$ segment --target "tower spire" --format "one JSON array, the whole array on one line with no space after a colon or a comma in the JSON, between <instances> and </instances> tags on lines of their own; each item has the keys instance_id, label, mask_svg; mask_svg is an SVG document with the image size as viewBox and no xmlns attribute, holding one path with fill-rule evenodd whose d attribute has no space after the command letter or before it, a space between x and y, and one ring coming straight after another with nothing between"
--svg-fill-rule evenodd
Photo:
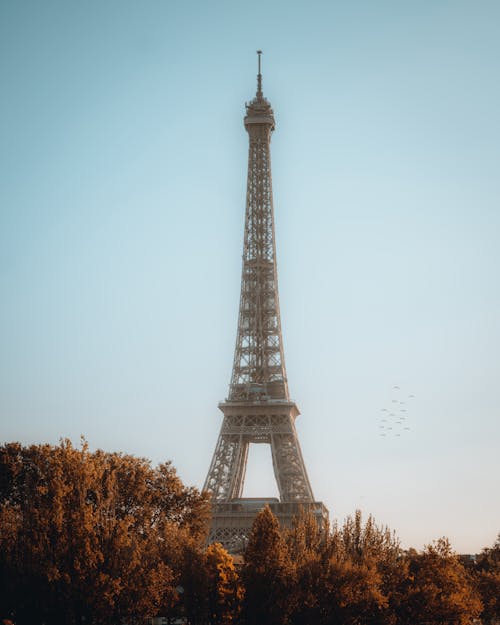
<instances>
[{"instance_id":1,"label":"tower spire","mask_svg":"<svg viewBox=\"0 0 500 625\"><path fill-rule=\"evenodd\" d=\"M262 52L261 50L257 50L258 60L258 66L257 87L257 98L262 98L263 96L262 89L262 85L261 64L261 58Z\"/></svg>"}]
</instances>

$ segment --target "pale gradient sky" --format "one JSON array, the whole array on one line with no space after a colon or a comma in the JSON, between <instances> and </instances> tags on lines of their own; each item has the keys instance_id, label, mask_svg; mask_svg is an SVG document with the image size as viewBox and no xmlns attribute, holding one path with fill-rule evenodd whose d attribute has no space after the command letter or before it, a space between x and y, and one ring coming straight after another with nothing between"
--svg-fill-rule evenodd
<instances>
[{"instance_id":1,"label":"pale gradient sky","mask_svg":"<svg viewBox=\"0 0 500 625\"><path fill-rule=\"evenodd\" d=\"M222 421L216 404L227 394L236 331L246 177L247 137L243 127L244 103L255 94L256 48L263 48L264 91L274 107L277 123L272 143L273 177L283 329L290 390L302 411L297 426L314 493L340 521L358 507L395 529L405 545L421 546L445 534L459 552L474 552L493 543L500 528L500 120L500 3L492 0L245 2L144 1L38 2L6 0L0 4L0 440L48 443L85 434L92 448L123 451L159 460L171 459L185 482L202 486ZM416 397L407 415L412 428L400 437L379 437L380 408L390 405L395 384ZM275 491L267 446L251 451L247 494L272 495Z\"/></svg>"}]
</instances>

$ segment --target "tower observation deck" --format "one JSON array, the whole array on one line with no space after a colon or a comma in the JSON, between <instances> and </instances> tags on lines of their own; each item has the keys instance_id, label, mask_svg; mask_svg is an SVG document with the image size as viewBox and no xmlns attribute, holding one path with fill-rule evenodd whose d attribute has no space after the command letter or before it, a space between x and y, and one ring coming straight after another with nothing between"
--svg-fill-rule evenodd
<instances>
[{"instance_id":1,"label":"tower observation deck","mask_svg":"<svg viewBox=\"0 0 500 625\"><path fill-rule=\"evenodd\" d=\"M258 51L257 95L246 106L244 125L249 137L248 168L242 273L238 324L233 365L228 397L219 406L224 418L204 487L212 496L212 520L209 542L220 542L234 554L244 548L254 517L266 503L284 526L289 526L301 508L312 511L321 527L326 527L328 512L323 504L315 501L302 456L295 426L295 419L300 413L295 403L290 399L284 357L279 304L270 149L271 135L275 128L274 111L262 92L261 55ZM242 495L250 443L268 444L271 448L273 467L280 499L243 499Z\"/></svg>"}]
</instances>

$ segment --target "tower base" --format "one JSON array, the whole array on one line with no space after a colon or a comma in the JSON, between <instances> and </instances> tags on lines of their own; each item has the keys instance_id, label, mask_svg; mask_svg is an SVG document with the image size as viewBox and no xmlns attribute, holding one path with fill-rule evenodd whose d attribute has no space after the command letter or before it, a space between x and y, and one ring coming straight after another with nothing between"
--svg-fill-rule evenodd
<instances>
[{"instance_id":1,"label":"tower base","mask_svg":"<svg viewBox=\"0 0 500 625\"><path fill-rule=\"evenodd\" d=\"M290 528L294 518L305 512L311 512L314 516L321 531L327 531L329 518L329 512L322 502L281 503L277 498L239 498L226 503L212 503L212 517L210 531L208 539L209 543L219 542L232 554L241 554L245 550L254 520L258 513L267 505L278 520L282 527Z\"/></svg>"}]
</instances>

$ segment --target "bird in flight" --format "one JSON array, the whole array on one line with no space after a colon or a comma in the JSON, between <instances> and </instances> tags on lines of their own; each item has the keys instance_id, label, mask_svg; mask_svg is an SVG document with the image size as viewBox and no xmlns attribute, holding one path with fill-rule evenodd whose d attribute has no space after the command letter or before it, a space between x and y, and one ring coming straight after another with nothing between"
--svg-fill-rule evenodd
<instances>
[{"instance_id":1,"label":"bird in flight","mask_svg":"<svg viewBox=\"0 0 500 625\"><path fill-rule=\"evenodd\" d=\"M409 431L411 428L406 424L410 424L409 415L412 411L407 409L414 404L409 399L413 400L416 396L413 394L404 395L404 389L400 394L401 388L399 385L395 384L392 387L393 392L392 394L391 403L397 405L390 408L380 408L379 411L385 414L379 416L378 422L379 436L390 437L395 436L399 437L404 436L402 431ZM390 412L391 409L398 412ZM408 399L403 400L403 396Z\"/></svg>"}]
</instances>

